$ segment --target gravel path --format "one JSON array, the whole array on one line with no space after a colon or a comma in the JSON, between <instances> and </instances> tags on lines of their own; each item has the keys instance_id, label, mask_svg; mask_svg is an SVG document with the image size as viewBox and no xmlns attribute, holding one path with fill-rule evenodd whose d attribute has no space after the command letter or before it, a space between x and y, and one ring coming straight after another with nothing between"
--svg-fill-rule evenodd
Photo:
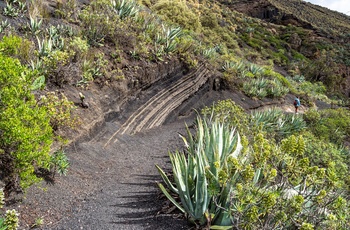
<instances>
[{"instance_id":1,"label":"gravel path","mask_svg":"<svg viewBox=\"0 0 350 230\"><path fill-rule=\"evenodd\" d=\"M158 213L162 207L159 198L159 190L155 182L161 180L154 165L158 164L163 168L170 168L170 163L168 157L168 150L174 150L183 144L178 136L177 132L185 133L184 120L133 135L124 135L118 136L118 140L104 148L104 144L121 124L116 121L108 121L97 134L89 140L72 146L67 150L71 164L69 174L64 177L58 177L57 183L46 188L46 192L36 188L30 189L27 195L28 199L18 206L18 210L24 218L33 219L40 217L44 218L44 224L40 229L123 229L127 230L136 229L188 229L187 225L185 220L176 218L170 214ZM21 223L22 229L28 229L31 225L28 223Z\"/></svg>"}]
</instances>

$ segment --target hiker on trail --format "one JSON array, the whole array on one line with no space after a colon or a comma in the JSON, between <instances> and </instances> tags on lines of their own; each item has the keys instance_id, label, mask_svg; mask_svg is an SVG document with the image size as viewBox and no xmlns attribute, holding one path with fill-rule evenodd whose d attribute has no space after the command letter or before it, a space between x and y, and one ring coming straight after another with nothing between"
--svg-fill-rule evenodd
<instances>
[{"instance_id":1,"label":"hiker on trail","mask_svg":"<svg viewBox=\"0 0 350 230\"><path fill-rule=\"evenodd\" d=\"M298 96L294 99L294 101L295 113L298 114L298 109L301 104L300 105L300 100Z\"/></svg>"}]
</instances>

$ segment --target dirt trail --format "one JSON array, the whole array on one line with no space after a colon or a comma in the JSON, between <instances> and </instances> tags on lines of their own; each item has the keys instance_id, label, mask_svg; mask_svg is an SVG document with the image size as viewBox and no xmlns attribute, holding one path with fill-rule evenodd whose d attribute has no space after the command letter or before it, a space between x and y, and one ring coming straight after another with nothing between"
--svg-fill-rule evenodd
<instances>
[{"instance_id":1,"label":"dirt trail","mask_svg":"<svg viewBox=\"0 0 350 230\"><path fill-rule=\"evenodd\" d=\"M177 133L185 133L184 118L166 125L162 125L170 113L187 99L208 81L208 70L202 65L197 70L190 72L184 76L178 75L156 84L146 91L141 93L136 99L126 104L122 113L107 121L91 136L85 140L72 144L67 151L71 166L67 176L57 178L57 182L51 186L43 185L47 191L43 191L38 188L31 188L28 192L26 200L15 208L21 213L23 220L21 224L22 229L30 229L30 221L41 217L45 222L41 229L145 229L187 229L186 221L181 219L175 219L173 215L167 214L157 214L161 207L158 197L159 190L155 182L161 180L154 165L159 164L163 168L171 168L167 153L183 146ZM188 117L187 123L192 121L192 117Z\"/></svg>"}]
</instances>

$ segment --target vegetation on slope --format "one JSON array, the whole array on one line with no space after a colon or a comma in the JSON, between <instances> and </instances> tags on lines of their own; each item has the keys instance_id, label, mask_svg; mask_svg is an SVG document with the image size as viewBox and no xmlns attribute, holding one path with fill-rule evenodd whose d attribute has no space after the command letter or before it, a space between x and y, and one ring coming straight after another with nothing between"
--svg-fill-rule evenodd
<instances>
[{"instance_id":1,"label":"vegetation on slope","mask_svg":"<svg viewBox=\"0 0 350 230\"><path fill-rule=\"evenodd\" d=\"M275 25L240 13L229 7L235 2L191 1L144 1L140 4L133 1L121 0L94 0L85 6L74 0L68 0L64 5L60 0L53 9L48 8L45 1L9 0L1 4L0 28L1 86L2 120L0 117L0 154L2 167L1 178L6 178L5 195L17 188L25 188L37 181L44 171L66 171L68 164L62 150L50 155L51 142L58 139L60 129L76 126L76 121L70 116L74 107L65 95L54 93L55 89L68 85L87 90L89 85L95 83L102 87L123 81L131 82L136 78L143 82L142 76L138 74L144 63L165 63L170 59L179 59L189 68L195 67L202 61L210 63L214 71L220 71L227 88L240 90L254 99L273 98L283 98L288 92L300 95L303 102L311 105L318 99L344 106L348 101L342 94L350 62L348 39L349 18L299 1L269 1L281 10L313 25L318 32L295 25ZM298 136L305 122L293 117L286 117L277 110L268 115L256 114L250 118L254 128L244 130L234 118L225 120L238 128L250 140L243 145L251 155L249 168L235 175L248 187L241 201L246 204L257 185L275 186L277 182L266 178L273 160L281 164L276 178L286 181L287 190L297 185L305 191L309 188L318 192L309 194L296 204L278 194L273 193L274 200L288 203L287 207L294 208L293 215L288 217L289 222L266 214L273 206L263 206L252 209L253 206L246 206L243 213L234 213L236 219L252 218L247 222L234 222L240 226L248 227L260 221L263 216L268 224L284 224L291 226L297 222L297 227L321 224L332 226L344 226L339 207L347 207L341 198L332 200L343 187L344 175L330 168L329 178L310 182L306 187L299 186L302 180L307 181L300 173L307 171L310 177L317 177L314 173L332 166L332 162L321 162L310 157L308 162L305 156L313 151L319 155L329 150L336 155L338 165L344 159L337 145L348 137L346 110L308 113L305 119L315 125L302 137ZM299 158L294 158L294 151L283 148L283 143L308 140L313 143L315 136L327 142L325 146L315 146L311 149L298 149ZM321 215L318 224L311 221L312 213L300 214L307 206L305 200L321 206L332 205L333 216ZM263 161L265 166L255 165L253 155L265 153L247 144L259 137L262 144L275 151ZM212 223L211 218L223 219L230 218L216 206L215 199L209 199L210 210L215 210L216 216L194 214L203 223ZM285 156L300 167L292 181L282 166L284 162L281 156ZM330 203L322 204L315 199L324 183L332 184L325 191ZM212 195L216 195L233 171L227 171L223 178L213 184ZM305 11L295 11L296 4L305 4ZM257 175L257 170L262 171L252 184L251 175ZM321 11L331 16L319 20ZM334 37L330 38L322 37L324 33ZM266 117L275 118L264 123ZM316 171L307 170L313 167L318 167ZM341 182L332 183L336 179ZM238 162L241 167L244 162Z\"/></svg>"},{"instance_id":2,"label":"vegetation on slope","mask_svg":"<svg viewBox=\"0 0 350 230\"><path fill-rule=\"evenodd\" d=\"M348 160L349 150L344 149L339 145L331 143L327 138L318 142L319 137L314 130L315 123L310 121L310 114L307 124L300 115L286 115L276 110L272 110L256 113L249 116L231 101L222 101L210 108L205 109L204 114L212 113L204 118L198 117L195 126L195 135L188 130L187 136L183 138L186 148L184 153L180 152L169 153L172 165L172 171L174 175L174 181L170 181L163 171L158 167L160 173L170 192L161 184L158 185L165 194L187 217L192 223L214 229L349 229L350 208L349 203L350 193L348 172L350 164ZM347 122L347 117L336 117L337 122ZM239 134L235 131L234 126L238 126Z\"/></svg>"}]
</instances>

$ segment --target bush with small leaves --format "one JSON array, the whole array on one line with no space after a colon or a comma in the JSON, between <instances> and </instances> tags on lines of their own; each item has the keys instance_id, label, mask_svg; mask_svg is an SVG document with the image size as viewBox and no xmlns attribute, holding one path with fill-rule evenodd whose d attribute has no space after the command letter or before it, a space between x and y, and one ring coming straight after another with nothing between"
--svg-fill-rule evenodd
<instances>
[{"instance_id":1,"label":"bush with small leaves","mask_svg":"<svg viewBox=\"0 0 350 230\"><path fill-rule=\"evenodd\" d=\"M4 182L9 190L18 187L26 188L39 180L34 174L34 168L33 161L38 167L48 168L50 146L53 140L53 133L49 121L48 113L45 108L38 106L33 94L31 92L32 77L29 70L22 66L19 61L11 58L5 57L0 52L0 86L1 84L0 93L2 106L0 106L0 129L2 132L0 138L1 153L0 158L8 160L0 162L0 170L4 176Z\"/></svg>"},{"instance_id":2,"label":"bush with small leaves","mask_svg":"<svg viewBox=\"0 0 350 230\"><path fill-rule=\"evenodd\" d=\"M222 100L224 101L219 101L212 106L203 108L201 112L205 117L215 116L219 121L229 125L232 127L236 127L241 135L246 135L248 131L249 120L248 117L247 113L245 112L241 106L237 105L234 101L230 100Z\"/></svg>"},{"instance_id":3,"label":"bush with small leaves","mask_svg":"<svg viewBox=\"0 0 350 230\"><path fill-rule=\"evenodd\" d=\"M162 16L167 20L165 21L169 21L173 24L178 25L184 29L186 29L198 32L201 28L198 15L195 14L195 13L186 3L179 0L175 0L177 1L158 1L152 8L156 13Z\"/></svg>"},{"instance_id":4,"label":"bush with small leaves","mask_svg":"<svg viewBox=\"0 0 350 230\"><path fill-rule=\"evenodd\" d=\"M78 61L85 58L87 52L89 48L89 46L87 41L79 37L74 37L70 42L68 46L68 49L74 51L75 57L74 55L74 60L77 61Z\"/></svg>"},{"instance_id":5,"label":"bush with small leaves","mask_svg":"<svg viewBox=\"0 0 350 230\"><path fill-rule=\"evenodd\" d=\"M49 81L59 86L61 86L65 83L69 82L69 81L72 76L68 75L67 73L69 70L70 62L75 52L71 51L65 51L55 50L51 52L46 56L42 57L42 69L43 73L42 73L47 79Z\"/></svg>"},{"instance_id":6,"label":"bush with small leaves","mask_svg":"<svg viewBox=\"0 0 350 230\"><path fill-rule=\"evenodd\" d=\"M309 126L310 130L314 133L314 135L326 141L330 141L337 144L342 144L346 136L350 136L350 111L342 108L338 109L329 109L316 112L317 111L311 111L306 113L305 116L308 122L309 122Z\"/></svg>"},{"instance_id":7,"label":"bush with small leaves","mask_svg":"<svg viewBox=\"0 0 350 230\"><path fill-rule=\"evenodd\" d=\"M54 131L56 131L60 129L60 128L67 127L74 128L77 124L77 119L74 117L72 117L72 111L73 111L75 107L73 103L74 102L69 101L66 96L62 93L60 94L55 93L57 92L49 92L45 95L41 96L38 102L39 106L46 110L49 118L50 124Z\"/></svg>"}]
</instances>

